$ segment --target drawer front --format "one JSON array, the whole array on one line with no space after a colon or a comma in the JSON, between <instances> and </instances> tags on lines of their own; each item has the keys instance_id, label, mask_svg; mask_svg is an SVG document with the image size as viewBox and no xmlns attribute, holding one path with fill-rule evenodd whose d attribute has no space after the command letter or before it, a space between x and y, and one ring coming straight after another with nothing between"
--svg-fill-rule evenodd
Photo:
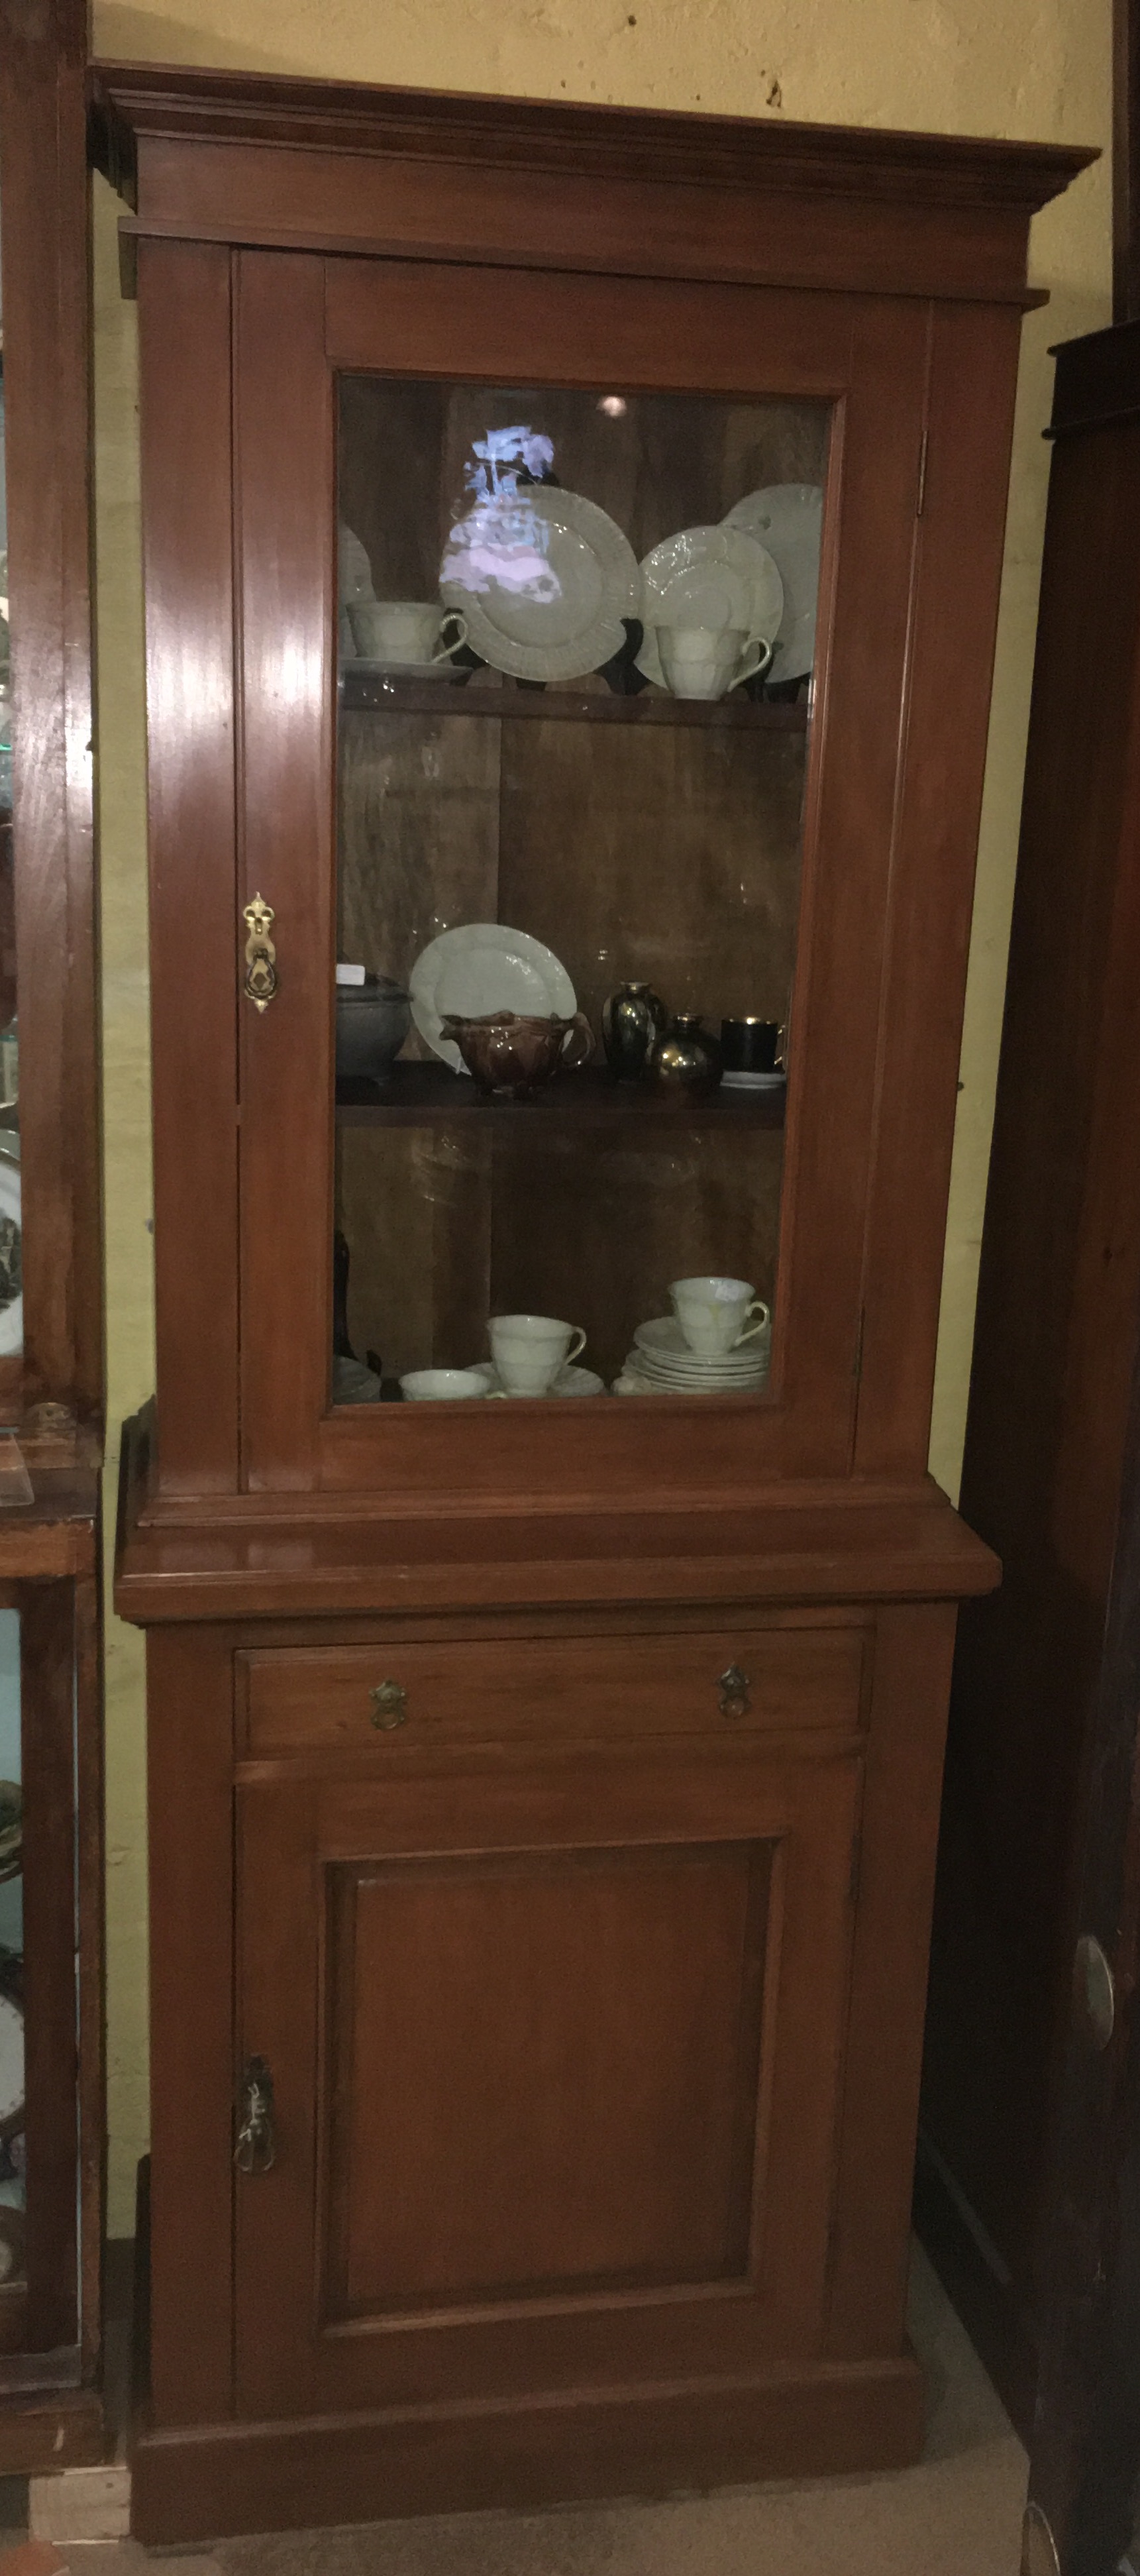
<instances>
[{"instance_id":1,"label":"drawer front","mask_svg":"<svg viewBox=\"0 0 1140 2576\"><path fill-rule=\"evenodd\" d=\"M238 1656L239 1719L244 1704L244 1748L250 1755L362 1749L379 1744L611 1739L854 1726L859 1722L866 1628L738 1628L672 1635L254 1650Z\"/></svg>"}]
</instances>

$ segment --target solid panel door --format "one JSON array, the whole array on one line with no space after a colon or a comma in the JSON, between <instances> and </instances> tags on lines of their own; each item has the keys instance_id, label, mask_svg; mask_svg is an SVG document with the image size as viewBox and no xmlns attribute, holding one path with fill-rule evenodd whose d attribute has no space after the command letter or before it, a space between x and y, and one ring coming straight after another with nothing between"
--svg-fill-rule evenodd
<instances>
[{"instance_id":1,"label":"solid panel door","mask_svg":"<svg viewBox=\"0 0 1140 2576\"><path fill-rule=\"evenodd\" d=\"M239 1790L239 2054L270 2066L277 2137L275 2162L236 2181L238 2410L255 2416L759 2369L778 2360L809 2359L821 2349L852 1900L852 1852L862 1767L856 1754L793 1761L734 1752L716 1762L630 1758L432 1778L314 1782L260 1775Z\"/></svg>"}]
</instances>

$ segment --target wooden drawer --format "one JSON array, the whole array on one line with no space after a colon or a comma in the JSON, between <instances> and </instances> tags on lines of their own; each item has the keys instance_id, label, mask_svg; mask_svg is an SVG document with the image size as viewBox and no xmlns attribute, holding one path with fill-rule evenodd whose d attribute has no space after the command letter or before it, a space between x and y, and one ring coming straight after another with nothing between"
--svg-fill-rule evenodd
<instances>
[{"instance_id":1,"label":"wooden drawer","mask_svg":"<svg viewBox=\"0 0 1140 2576\"><path fill-rule=\"evenodd\" d=\"M238 1655L239 1720L244 1705L244 1746L250 1754L375 1746L397 1730L402 1743L641 1737L855 1725L859 1720L865 1628L861 1627L772 1627L693 1634L261 1650ZM746 1706L722 1688L721 1677L734 1665L747 1677Z\"/></svg>"}]
</instances>

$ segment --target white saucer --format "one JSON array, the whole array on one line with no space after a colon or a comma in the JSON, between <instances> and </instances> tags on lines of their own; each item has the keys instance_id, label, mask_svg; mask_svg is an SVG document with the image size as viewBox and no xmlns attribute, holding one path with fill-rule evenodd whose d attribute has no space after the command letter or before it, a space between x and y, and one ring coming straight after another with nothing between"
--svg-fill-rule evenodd
<instances>
[{"instance_id":1,"label":"white saucer","mask_svg":"<svg viewBox=\"0 0 1140 2576\"><path fill-rule=\"evenodd\" d=\"M366 678L381 679L406 677L420 679L450 679L455 677L455 665L450 657L420 660L394 660L369 658L356 655L344 655L341 664L342 675L352 674Z\"/></svg>"},{"instance_id":2,"label":"white saucer","mask_svg":"<svg viewBox=\"0 0 1140 2576\"><path fill-rule=\"evenodd\" d=\"M777 1069L773 1071L725 1071L722 1076L722 1087L750 1091L773 1091L784 1087L787 1075L783 1070Z\"/></svg>"},{"instance_id":3,"label":"white saucer","mask_svg":"<svg viewBox=\"0 0 1140 2576\"><path fill-rule=\"evenodd\" d=\"M562 1399L587 1397L602 1394L606 1391L603 1379L594 1372L575 1363L569 1363L563 1369L548 1391L549 1396ZM487 1395L505 1393L493 1363L478 1364L477 1369L465 1373L484 1376Z\"/></svg>"}]
</instances>

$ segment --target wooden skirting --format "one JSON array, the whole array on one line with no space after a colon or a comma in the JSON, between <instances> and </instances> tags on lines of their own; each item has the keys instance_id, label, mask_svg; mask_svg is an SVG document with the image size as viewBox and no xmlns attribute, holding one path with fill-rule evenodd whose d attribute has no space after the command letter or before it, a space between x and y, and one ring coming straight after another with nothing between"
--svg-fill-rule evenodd
<instances>
[{"instance_id":1,"label":"wooden skirting","mask_svg":"<svg viewBox=\"0 0 1140 2576\"><path fill-rule=\"evenodd\" d=\"M515 2403L509 2407L469 2403L320 2420L202 2426L168 2433L140 2428L133 2452L132 2533L148 2546L207 2541L218 2534L325 2525L403 2515L494 2508L531 2508L616 2495L661 2498L684 2490L773 2478L900 2468L917 2460L924 2432L924 2380L917 2361L909 2354L897 2360L755 2380L713 2380L695 2385Z\"/></svg>"}]
</instances>

